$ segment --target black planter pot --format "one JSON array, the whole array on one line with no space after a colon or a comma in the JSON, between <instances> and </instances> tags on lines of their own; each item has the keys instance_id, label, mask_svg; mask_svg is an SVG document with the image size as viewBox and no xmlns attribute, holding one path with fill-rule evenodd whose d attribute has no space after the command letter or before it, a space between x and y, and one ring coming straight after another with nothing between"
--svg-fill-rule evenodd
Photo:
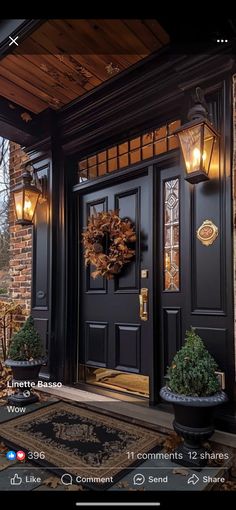
<instances>
[{"instance_id":1,"label":"black planter pot","mask_svg":"<svg viewBox=\"0 0 236 510\"><path fill-rule=\"evenodd\" d=\"M45 358L38 358L40 359L29 361L17 361L9 359L5 360L5 365L11 368L13 373L13 383L19 383L19 387L17 388L15 393L9 396L8 401L10 404L19 405L28 405L34 403L38 401L38 396L33 393L29 384L27 383L37 383L39 376L39 372L42 365L45 364Z\"/></svg>"},{"instance_id":2,"label":"black planter pot","mask_svg":"<svg viewBox=\"0 0 236 510\"><path fill-rule=\"evenodd\" d=\"M203 441L207 440L214 434L214 412L217 406L225 403L228 399L226 395L223 391L218 392L211 396L205 397L194 397L176 394L171 391L168 387L163 387L160 392L162 398L173 405L175 416L173 423L174 430L185 440L176 450L177 455L174 462L187 467L204 467L208 462L206 451L202 446Z\"/></svg>"}]
</instances>

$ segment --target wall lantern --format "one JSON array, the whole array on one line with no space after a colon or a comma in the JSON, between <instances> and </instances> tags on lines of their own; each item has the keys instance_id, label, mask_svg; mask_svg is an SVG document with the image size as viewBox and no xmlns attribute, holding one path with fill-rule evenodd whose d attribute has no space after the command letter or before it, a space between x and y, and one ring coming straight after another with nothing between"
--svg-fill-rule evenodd
<instances>
[{"instance_id":1,"label":"wall lantern","mask_svg":"<svg viewBox=\"0 0 236 510\"><path fill-rule=\"evenodd\" d=\"M213 150L215 142L219 135L208 119L208 111L203 92L200 87L197 87L195 92L194 99L195 105L189 110L188 115L189 122L184 124L174 132L178 135L186 169L186 175L185 179L190 183L195 184L209 179L209 172L212 158Z\"/></svg>"},{"instance_id":2,"label":"wall lantern","mask_svg":"<svg viewBox=\"0 0 236 510\"><path fill-rule=\"evenodd\" d=\"M32 225L33 220L35 213L37 204L39 200L40 195L42 195L42 186L37 176L37 173L32 165L28 163L25 167L24 172L22 175L22 182L14 187L12 190L14 199L15 212L16 216L16 224L25 225Z\"/></svg>"}]
</instances>

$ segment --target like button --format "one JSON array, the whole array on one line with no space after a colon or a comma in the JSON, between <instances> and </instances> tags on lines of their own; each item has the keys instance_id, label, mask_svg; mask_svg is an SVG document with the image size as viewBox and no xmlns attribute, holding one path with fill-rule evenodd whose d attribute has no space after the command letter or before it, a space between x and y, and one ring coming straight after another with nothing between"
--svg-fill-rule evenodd
<instances>
[{"instance_id":1,"label":"like button","mask_svg":"<svg viewBox=\"0 0 236 510\"><path fill-rule=\"evenodd\" d=\"M21 485L22 482L22 478L18 476L20 475L16 474L10 479L10 484L13 485Z\"/></svg>"}]
</instances>

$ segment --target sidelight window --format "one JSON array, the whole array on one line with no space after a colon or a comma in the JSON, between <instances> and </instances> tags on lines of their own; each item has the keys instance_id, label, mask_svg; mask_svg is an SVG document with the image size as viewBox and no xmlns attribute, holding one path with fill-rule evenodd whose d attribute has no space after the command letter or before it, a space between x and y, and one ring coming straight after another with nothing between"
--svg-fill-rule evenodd
<instances>
[{"instance_id":1,"label":"sidelight window","mask_svg":"<svg viewBox=\"0 0 236 510\"><path fill-rule=\"evenodd\" d=\"M179 178L165 181L164 184L164 265L164 291L179 291Z\"/></svg>"}]
</instances>

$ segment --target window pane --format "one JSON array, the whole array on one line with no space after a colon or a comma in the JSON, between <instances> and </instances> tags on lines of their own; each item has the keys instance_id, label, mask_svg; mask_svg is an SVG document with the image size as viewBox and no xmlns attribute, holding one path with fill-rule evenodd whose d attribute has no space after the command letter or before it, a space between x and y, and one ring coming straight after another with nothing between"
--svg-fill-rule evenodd
<instances>
[{"instance_id":1,"label":"window pane","mask_svg":"<svg viewBox=\"0 0 236 510\"><path fill-rule=\"evenodd\" d=\"M181 121L179 120L175 120L177 121L171 122L168 126L168 133L171 134L175 132L175 130L181 126Z\"/></svg>"},{"instance_id":2,"label":"window pane","mask_svg":"<svg viewBox=\"0 0 236 510\"><path fill-rule=\"evenodd\" d=\"M155 130L155 140L160 140L158 139L165 138L167 135L167 129L166 125L164 126L163 126Z\"/></svg>"},{"instance_id":3,"label":"window pane","mask_svg":"<svg viewBox=\"0 0 236 510\"><path fill-rule=\"evenodd\" d=\"M107 166L106 162L102 162L104 163L100 163L98 166L98 174L99 176L104 175L107 171Z\"/></svg>"},{"instance_id":4,"label":"window pane","mask_svg":"<svg viewBox=\"0 0 236 510\"><path fill-rule=\"evenodd\" d=\"M154 147L155 145L155 155L158 155L162 153L167 151L167 141L165 137L164 139L160 140L156 142L155 141Z\"/></svg>"},{"instance_id":5,"label":"window pane","mask_svg":"<svg viewBox=\"0 0 236 510\"><path fill-rule=\"evenodd\" d=\"M166 248L171 246L171 227L165 227L165 246Z\"/></svg>"},{"instance_id":6,"label":"window pane","mask_svg":"<svg viewBox=\"0 0 236 510\"><path fill-rule=\"evenodd\" d=\"M117 156L117 146L113 147L109 149L108 150L108 156L109 160L111 158L113 158Z\"/></svg>"},{"instance_id":7,"label":"window pane","mask_svg":"<svg viewBox=\"0 0 236 510\"><path fill-rule=\"evenodd\" d=\"M79 182L83 182L87 180L88 179L88 175L87 168L86 170L82 170L79 174Z\"/></svg>"},{"instance_id":8,"label":"window pane","mask_svg":"<svg viewBox=\"0 0 236 510\"><path fill-rule=\"evenodd\" d=\"M83 170L87 169L87 159L84 160L79 162L79 169L80 171Z\"/></svg>"},{"instance_id":9,"label":"window pane","mask_svg":"<svg viewBox=\"0 0 236 510\"><path fill-rule=\"evenodd\" d=\"M130 163L133 164L139 162L141 159L141 150L139 149L135 150L134 150L130 152Z\"/></svg>"},{"instance_id":10,"label":"window pane","mask_svg":"<svg viewBox=\"0 0 236 510\"><path fill-rule=\"evenodd\" d=\"M128 161L128 154L124 154L124 155L119 157L119 166L120 168L128 166L129 162Z\"/></svg>"},{"instance_id":11,"label":"window pane","mask_svg":"<svg viewBox=\"0 0 236 510\"><path fill-rule=\"evenodd\" d=\"M96 165L96 161L97 159L96 155L94 156L92 156L88 158L88 166L91 167L95 165Z\"/></svg>"},{"instance_id":12,"label":"window pane","mask_svg":"<svg viewBox=\"0 0 236 510\"><path fill-rule=\"evenodd\" d=\"M119 145L119 154L121 155L127 153L129 149L128 146L128 142L126 142L124 143Z\"/></svg>"},{"instance_id":13,"label":"window pane","mask_svg":"<svg viewBox=\"0 0 236 510\"><path fill-rule=\"evenodd\" d=\"M144 159L148 158L153 157L153 144L148 144L150 145L147 145L143 147L142 148L142 158Z\"/></svg>"},{"instance_id":14,"label":"window pane","mask_svg":"<svg viewBox=\"0 0 236 510\"><path fill-rule=\"evenodd\" d=\"M138 137L130 141L130 150L136 149L140 147L140 143L141 141L140 137Z\"/></svg>"},{"instance_id":15,"label":"window pane","mask_svg":"<svg viewBox=\"0 0 236 510\"><path fill-rule=\"evenodd\" d=\"M178 140L177 136L173 135L168 137L168 150L172 150L173 149L178 148L179 144L178 145Z\"/></svg>"},{"instance_id":16,"label":"window pane","mask_svg":"<svg viewBox=\"0 0 236 510\"><path fill-rule=\"evenodd\" d=\"M151 130L150 132L143 135L142 138L142 145L151 144L149 143L153 142L153 133Z\"/></svg>"},{"instance_id":17,"label":"window pane","mask_svg":"<svg viewBox=\"0 0 236 510\"><path fill-rule=\"evenodd\" d=\"M117 170L117 158L113 158L112 160L111 158L108 162L108 171L111 172Z\"/></svg>"},{"instance_id":18,"label":"window pane","mask_svg":"<svg viewBox=\"0 0 236 510\"><path fill-rule=\"evenodd\" d=\"M98 161L99 163L102 162L106 161L107 155L106 156L106 151L102 151L104 152L100 152L98 155Z\"/></svg>"},{"instance_id":19,"label":"window pane","mask_svg":"<svg viewBox=\"0 0 236 510\"><path fill-rule=\"evenodd\" d=\"M163 262L164 266L164 291L179 291L179 179L172 179L164 182L164 226L163 224L164 232L164 258Z\"/></svg>"},{"instance_id":20,"label":"window pane","mask_svg":"<svg viewBox=\"0 0 236 510\"><path fill-rule=\"evenodd\" d=\"M97 177L97 166L92 166L94 167L90 167L89 170L89 178L91 179Z\"/></svg>"}]
</instances>

